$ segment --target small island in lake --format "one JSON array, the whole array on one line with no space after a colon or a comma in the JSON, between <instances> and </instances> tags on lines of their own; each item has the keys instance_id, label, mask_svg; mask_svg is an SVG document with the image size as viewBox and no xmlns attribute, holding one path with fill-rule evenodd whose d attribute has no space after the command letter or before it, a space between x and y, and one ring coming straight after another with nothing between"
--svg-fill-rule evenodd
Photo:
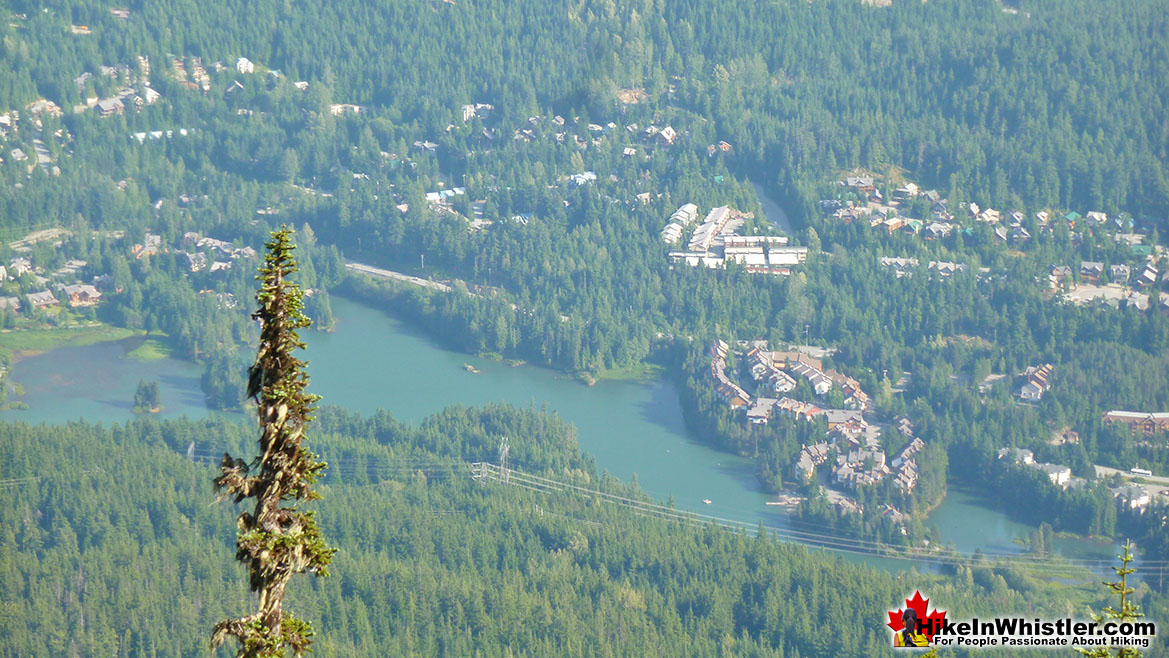
<instances>
[{"instance_id":1,"label":"small island in lake","mask_svg":"<svg viewBox=\"0 0 1169 658\"><path fill-rule=\"evenodd\" d=\"M134 397L134 402L133 413L159 413L162 409L160 399L160 388L158 382L150 382L140 381Z\"/></svg>"}]
</instances>

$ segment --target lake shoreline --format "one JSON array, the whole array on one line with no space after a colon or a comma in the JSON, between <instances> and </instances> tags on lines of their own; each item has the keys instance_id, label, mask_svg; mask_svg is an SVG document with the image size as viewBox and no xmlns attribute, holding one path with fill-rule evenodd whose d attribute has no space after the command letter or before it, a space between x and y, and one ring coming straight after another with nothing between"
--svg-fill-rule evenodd
<instances>
[{"instance_id":1,"label":"lake shoreline","mask_svg":"<svg viewBox=\"0 0 1169 658\"><path fill-rule=\"evenodd\" d=\"M532 364L524 368L451 349L386 304L375 305L334 295L335 333L305 332L311 392L323 395L323 404L333 404L367 416L385 408L404 423L419 424L451 405L481 406L501 401L523 408L547 409L575 426L579 448L594 459L599 470L638 484L654 500L665 501L673 497L679 509L789 531L795 528L789 512L766 504L776 498L758 482L754 460L718 450L687 429L676 384L667 369L654 378L603 378L593 386L584 386L570 374ZM130 409L138 381L159 381L164 409L151 417L206 416L218 413L207 409L200 385L201 367L170 356L147 362L126 358L125 344L108 343L62 348L28 358L13 368L16 376L32 384L21 400L30 404L29 410L0 412L0 420L59 423L85 418L92 422L130 422L136 417ZM1028 536L1031 529L961 493L956 482L927 522L939 526L940 540L967 554L981 548L987 553L1020 552L1013 539ZM872 566L902 571L917 564L912 561L849 556ZM512 437L513 454L522 449L523 437ZM464 363L481 371L469 375Z\"/></svg>"}]
</instances>

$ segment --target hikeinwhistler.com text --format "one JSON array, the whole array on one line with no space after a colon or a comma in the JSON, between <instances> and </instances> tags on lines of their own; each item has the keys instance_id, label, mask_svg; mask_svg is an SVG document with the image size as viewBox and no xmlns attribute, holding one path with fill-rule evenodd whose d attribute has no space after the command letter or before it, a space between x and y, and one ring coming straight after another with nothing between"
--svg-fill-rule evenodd
<instances>
[{"instance_id":1,"label":"hikeinwhistler.com text","mask_svg":"<svg viewBox=\"0 0 1169 658\"><path fill-rule=\"evenodd\" d=\"M947 619L924 621L920 624L927 633L933 632L932 643L937 646L991 647L1133 647L1148 648L1156 635L1156 623L1151 621L1079 621L1068 618L1054 620L1026 619L1018 617L1000 617L989 620L974 619L956 622Z\"/></svg>"}]
</instances>

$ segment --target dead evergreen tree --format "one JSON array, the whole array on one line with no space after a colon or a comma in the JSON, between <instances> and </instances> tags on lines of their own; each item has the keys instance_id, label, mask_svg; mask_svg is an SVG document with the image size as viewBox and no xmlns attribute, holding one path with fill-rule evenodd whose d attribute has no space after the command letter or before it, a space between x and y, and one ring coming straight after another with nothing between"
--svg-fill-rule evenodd
<instances>
[{"instance_id":1,"label":"dead evergreen tree","mask_svg":"<svg viewBox=\"0 0 1169 658\"><path fill-rule=\"evenodd\" d=\"M297 331L312 324L303 312L302 291L288 277L297 270L290 230L284 226L271 234L264 263L257 278L261 285L256 297L260 307L252 316L261 323L260 343L255 363L250 367L247 397L256 400L261 433L259 441L260 454L250 464L225 454L215 486L222 499L231 498L237 503L252 497L255 509L239 514L236 557L248 567L251 591L258 593L258 610L251 615L219 622L213 631L212 648L220 646L229 635L240 642L237 658L282 658L288 649L300 657L310 644L313 633L309 624L282 610L285 588L292 575L306 571L324 577L335 550L327 546L311 512L299 510L298 505L320 498L312 488L327 466L301 444L318 396L306 393L308 381L304 362L292 355L295 350L304 348Z\"/></svg>"}]
</instances>

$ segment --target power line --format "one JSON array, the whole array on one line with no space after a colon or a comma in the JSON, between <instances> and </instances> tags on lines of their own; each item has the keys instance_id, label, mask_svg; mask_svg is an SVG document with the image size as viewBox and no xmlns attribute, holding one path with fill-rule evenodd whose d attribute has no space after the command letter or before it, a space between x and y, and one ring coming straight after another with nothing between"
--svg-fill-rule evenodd
<instances>
[{"instance_id":1,"label":"power line","mask_svg":"<svg viewBox=\"0 0 1169 658\"><path fill-rule=\"evenodd\" d=\"M1010 560L1012 564L1033 572L1064 573L1073 568L1098 568L1110 565L1110 561L1067 558L1058 563L1046 558L1016 554L949 551L938 553L915 547L899 547L871 541L849 539L835 536L764 525L763 529L780 538L814 547L871 557L898 559L944 565L965 565L977 558ZM704 525L708 523L729 529L746 532L760 528L757 524L693 512L680 512L671 508L533 475L512 468L512 484L522 483L526 489L535 489L545 493L561 493L572 492L598 497L608 502L613 502L641 513L657 517ZM1140 565L1143 573L1158 573L1166 570L1166 561L1142 561ZM489 478L498 469L492 465L485 464Z\"/></svg>"},{"instance_id":2,"label":"power line","mask_svg":"<svg viewBox=\"0 0 1169 658\"><path fill-rule=\"evenodd\" d=\"M653 502L636 499L520 471L513 466L498 466L485 462L415 458L392 460L385 456L371 455L367 464L358 456L330 461L329 473L345 479L358 475L388 477L417 473L432 475L453 473L463 469L474 479L484 483L490 479L538 493L573 493L601 498L649 516L700 525L713 524L719 527L744 532L758 529L761 524L689 511L682 511ZM1041 556L991 551L966 552L954 550L937 551L915 546L898 546L862 538L852 533L830 534L808 530L809 524L793 519L787 527L762 525L763 529L778 538L811 547L870 557L904 560L937 565L965 565L978 559L1004 560L1033 572L1064 573L1071 569L1080 568L1099 570L1112 564L1108 559L1063 558L1058 562ZM1138 563L1144 573L1169 571L1169 560L1143 560ZM187 453L195 460L216 462L223 454L199 449ZM500 443L500 456L510 458L507 440Z\"/></svg>"}]
</instances>

